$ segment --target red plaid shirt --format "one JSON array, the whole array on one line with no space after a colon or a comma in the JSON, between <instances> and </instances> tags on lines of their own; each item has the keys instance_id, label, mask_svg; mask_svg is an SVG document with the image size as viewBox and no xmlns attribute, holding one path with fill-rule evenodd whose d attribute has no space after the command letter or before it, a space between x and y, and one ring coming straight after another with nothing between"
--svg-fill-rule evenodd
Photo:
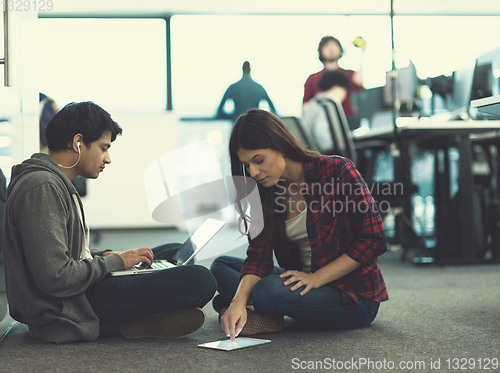
<instances>
[{"instance_id":1,"label":"red plaid shirt","mask_svg":"<svg viewBox=\"0 0 500 373\"><path fill-rule=\"evenodd\" d=\"M307 217L307 230L312 253L311 267L312 273L328 264L340 256L345 254L362 264L358 269L327 285L337 288L340 292L344 306L353 308L357 307L358 295L377 302L388 300L388 296L383 278L376 258L387 250L387 244L382 220L374 201L361 175L350 160L337 156L322 156L304 164L306 187L301 191L308 206ZM262 278L270 274L273 268L273 250L280 266L286 269L303 270L299 251L295 243L288 240L285 227L285 212L278 211L276 215L279 221L277 235L271 241L260 236L251 240L240 276L252 274ZM286 190L278 187L277 190Z\"/></svg>"}]
</instances>

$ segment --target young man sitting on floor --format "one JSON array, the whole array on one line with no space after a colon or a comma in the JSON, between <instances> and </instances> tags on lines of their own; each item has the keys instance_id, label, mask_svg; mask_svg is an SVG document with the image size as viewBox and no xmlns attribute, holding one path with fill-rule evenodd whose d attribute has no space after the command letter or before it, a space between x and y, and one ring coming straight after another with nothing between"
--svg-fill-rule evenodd
<instances>
[{"instance_id":1,"label":"young man sitting on floor","mask_svg":"<svg viewBox=\"0 0 500 373\"><path fill-rule=\"evenodd\" d=\"M101 335L121 334L126 337L180 337L190 334L201 327L206 317L202 308L212 297L216 287L214 278L205 267L194 265L186 266L134 276L108 276L110 272L131 267L142 262L150 266L154 258L163 260L162 253L168 253L164 246L157 250L144 247L117 253L111 251L91 252L88 246L88 230L81 199L71 181L78 176L96 179L111 161L109 151L111 144L123 130L104 109L90 102L68 104L52 118L45 131L50 154L35 154L29 159L13 167L6 208L4 240L6 287L10 313L13 318L27 325L31 337L57 343L94 340Z\"/></svg>"}]
</instances>

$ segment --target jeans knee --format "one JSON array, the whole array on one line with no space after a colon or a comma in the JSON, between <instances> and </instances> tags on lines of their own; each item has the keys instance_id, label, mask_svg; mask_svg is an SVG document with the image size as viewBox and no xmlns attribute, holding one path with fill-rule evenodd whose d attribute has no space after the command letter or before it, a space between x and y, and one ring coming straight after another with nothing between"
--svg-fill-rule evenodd
<instances>
[{"instance_id":1,"label":"jeans knee","mask_svg":"<svg viewBox=\"0 0 500 373\"><path fill-rule=\"evenodd\" d=\"M229 256L221 256L214 260L210 268L211 272L217 281L222 280L227 280L227 276L233 277L236 275L239 279L239 275L242 266L243 260L241 259Z\"/></svg>"},{"instance_id":2,"label":"jeans knee","mask_svg":"<svg viewBox=\"0 0 500 373\"><path fill-rule=\"evenodd\" d=\"M215 275L215 273L216 273L226 266L225 261L225 257L223 256L215 259L212 263L210 267L210 272Z\"/></svg>"},{"instance_id":3,"label":"jeans knee","mask_svg":"<svg viewBox=\"0 0 500 373\"><path fill-rule=\"evenodd\" d=\"M186 266L186 270L190 271L189 276L194 279L196 279L197 287L199 290L199 294L204 298L206 298L206 303L212 298L215 293L217 287L215 278L210 271L206 268L197 264L192 266Z\"/></svg>"},{"instance_id":4,"label":"jeans knee","mask_svg":"<svg viewBox=\"0 0 500 373\"><path fill-rule=\"evenodd\" d=\"M252 301L254 306L256 310L263 312L271 312L275 307L275 305L279 305L280 301L279 299L284 295L288 294L289 291L287 287L283 285L283 280L278 276L274 275L270 275L263 278L257 282L252 292Z\"/></svg>"},{"instance_id":5,"label":"jeans knee","mask_svg":"<svg viewBox=\"0 0 500 373\"><path fill-rule=\"evenodd\" d=\"M242 260L231 256L220 256L215 259L212 263L211 267L210 268L211 271L221 269L219 268L224 268L228 267L232 268L236 265L234 264Z\"/></svg>"}]
</instances>

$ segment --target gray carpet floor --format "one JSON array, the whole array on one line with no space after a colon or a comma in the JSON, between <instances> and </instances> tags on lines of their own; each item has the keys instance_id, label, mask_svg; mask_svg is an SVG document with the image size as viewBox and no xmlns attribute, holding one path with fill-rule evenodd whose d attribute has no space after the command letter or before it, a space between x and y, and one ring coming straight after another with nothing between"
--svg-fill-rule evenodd
<instances>
[{"instance_id":1,"label":"gray carpet floor","mask_svg":"<svg viewBox=\"0 0 500 373\"><path fill-rule=\"evenodd\" d=\"M279 333L257 336L273 340L270 344L229 352L203 349L196 346L200 343L224 338L219 327L216 314L209 303L205 308L207 320L202 328L190 336L177 340L159 339L128 340L120 337L102 338L95 342L53 345L28 338L26 326L19 324L11 330L0 344L0 372L137 372L141 371L154 372L289 372L297 371L388 372L397 370L403 372L491 372L496 371L493 359L500 359L500 265L494 264L477 265L417 267L409 263L399 262L400 254L389 252L379 259L389 292L390 300L382 304L377 318L371 326L362 329L330 332L310 330L299 327L291 320L287 320L286 328ZM198 264L210 265L207 260Z\"/></svg>"}]
</instances>

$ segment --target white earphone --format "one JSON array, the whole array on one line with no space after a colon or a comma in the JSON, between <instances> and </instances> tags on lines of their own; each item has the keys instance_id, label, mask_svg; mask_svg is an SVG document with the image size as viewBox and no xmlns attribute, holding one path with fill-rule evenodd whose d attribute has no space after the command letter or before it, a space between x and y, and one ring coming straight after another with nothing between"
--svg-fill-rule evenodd
<instances>
[{"instance_id":1,"label":"white earphone","mask_svg":"<svg viewBox=\"0 0 500 373\"><path fill-rule=\"evenodd\" d=\"M77 145L78 154L78 158L76 162L71 166L64 166L60 164L57 164L62 168L69 169L74 167L79 163L81 155L80 150L80 141L77 141L76 145Z\"/></svg>"}]
</instances>

